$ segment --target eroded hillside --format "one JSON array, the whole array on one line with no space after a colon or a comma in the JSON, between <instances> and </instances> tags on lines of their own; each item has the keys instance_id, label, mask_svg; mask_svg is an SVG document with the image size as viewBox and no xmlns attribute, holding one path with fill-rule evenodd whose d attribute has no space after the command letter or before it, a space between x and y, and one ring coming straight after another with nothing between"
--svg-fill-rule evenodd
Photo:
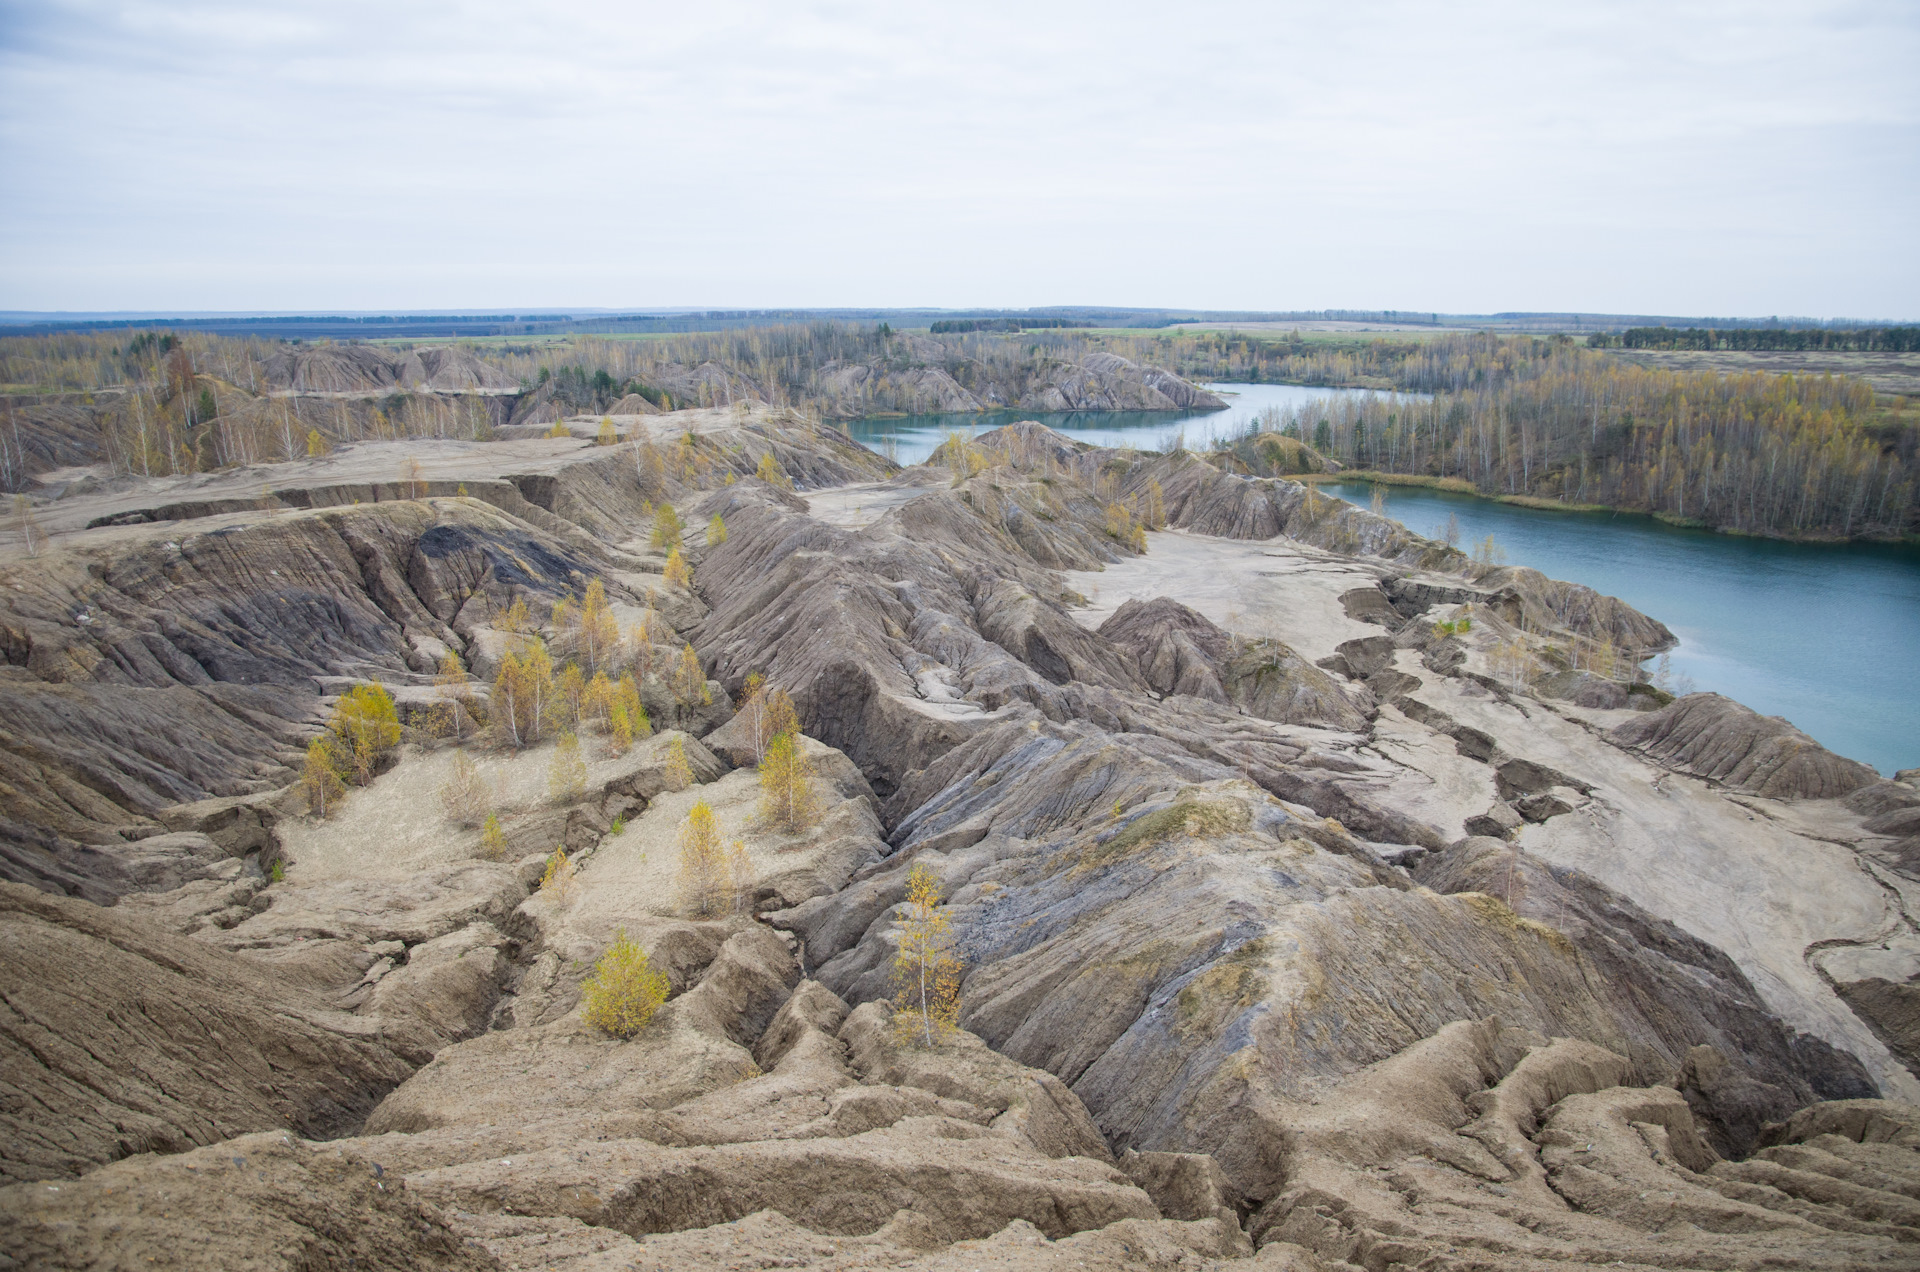
<instances>
[{"instance_id":1,"label":"eroded hillside","mask_svg":"<svg viewBox=\"0 0 1920 1272\"><path fill-rule=\"evenodd\" d=\"M1477 570L1454 551L1290 481L1232 476L1191 456L1097 451L1020 424L905 471L792 414L754 407L621 415L611 446L584 436L353 445L300 461L162 479L72 480L41 514L51 545L0 561L0 871L5 960L5 1255L33 1267L179 1256L204 1266L720 1267L745 1257L786 1266L1763 1267L1914 1267L1920 1134L1911 1004L1919 794L1713 694L1670 700L1593 654L1665 648L1671 633L1616 600L1521 569ZM913 870L932 877L963 968L957 1030L930 1049L894 1030L889 1007ZM399 735L323 813L302 773L309 742L352 685L387 686ZM603 704L505 737L516 665L536 651L621 683L650 726L625 745ZM668 980L660 1014L624 1042L585 1020L581 985L620 939L635 941ZM815 809L804 827L768 820L753 674L792 697ZM680 848L699 807L734 855L725 907L690 903ZM317 393L356 369L288 367ZM613 638L579 617L590 588Z\"/></svg>"}]
</instances>

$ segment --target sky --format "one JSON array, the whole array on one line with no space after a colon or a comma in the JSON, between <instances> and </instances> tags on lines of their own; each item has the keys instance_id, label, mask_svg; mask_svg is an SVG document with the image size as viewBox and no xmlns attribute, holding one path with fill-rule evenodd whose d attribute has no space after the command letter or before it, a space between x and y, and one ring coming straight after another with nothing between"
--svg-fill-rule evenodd
<instances>
[{"instance_id":1,"label":"sky","mask_svg":"<svg viewBox=\"0 0 1920 1272\"><path fill-rule=\"evenodd\" d=\"M1733 3L1207 2L864 3L585 2L0 0L0 309L325 311L454 308L1119 305L1246 309L1563 310L1721 316L1920 318L1920 3Z\"/></svg>"}]
</instances>

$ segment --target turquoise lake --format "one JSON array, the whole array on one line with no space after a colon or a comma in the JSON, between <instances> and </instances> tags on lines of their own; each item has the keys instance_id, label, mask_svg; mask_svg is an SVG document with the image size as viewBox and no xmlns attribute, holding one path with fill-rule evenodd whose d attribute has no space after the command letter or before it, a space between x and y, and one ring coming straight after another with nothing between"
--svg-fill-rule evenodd
<instances>
[{"instance_id":1,"label":"turquoise lake","mask_svg":"<svg viewBox=\"0 0 1920 1272\"><path fill-rule=\"evenodd\" d=\"M1920 765L1920 548L1873 544L1820 545L1787 543L1675 528L1641 515L1549 512L1417 488L1385 487L1387 514L1418 533L1431 535L1453 515L1459 522L1463 543L1493 535L1511 562L1621 598L1667 625L1682 642L1671 654L1673 674L1768 714L1784 716L1833 751L1872 764L1884 774ZM851 435L878 451L893 450L900 463L922 462L950 429L980 432L1015 419L1037 419L1079 440L1161 450L1182 432L1189 448L1203 449L1216 437L1240 433L1264 407L1336 395L1334 391L1296 385L1209 385L1232 403L1227 410L1187 414L1117 413L950 415L852 421ZM1365 507L1373 491L1367 484L1327 484L1324 491Z\"/></svg>"},{"instance_id":2,"label":"turquoise lake","mask_svg":"<svg viewBox=\"0 0 1920 1272\"><path fill-rule=\"evenodd\" d=\"M1216 438L1240 435L1265 408L1330 397L1361 394L1366 391L1329 389L1287 385L1219 384L1206 386L1226 398L1228 408L1201 412L1049 412L1013 411L880 417L849 421L849 434L856 440L907 465L924 462L951 431L975 435L1014 421L1035 420L1079 441L1106 447L1132 446L1144 450L1166 450L1183 434L1188 449L1208 449Z\"/></svg>"}]
</instances>

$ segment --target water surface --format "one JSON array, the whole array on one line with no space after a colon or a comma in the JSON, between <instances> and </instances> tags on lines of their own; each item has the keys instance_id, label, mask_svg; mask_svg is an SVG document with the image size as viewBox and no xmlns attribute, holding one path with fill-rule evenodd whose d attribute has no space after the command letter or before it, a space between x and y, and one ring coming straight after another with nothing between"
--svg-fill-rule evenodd
<instances>
[{"instance_id":1,"label":"water surface","mask_svg":"<svg viewBox=\"0 0 1920 1272\"><path fill-rule=\"evenodd\" d=\"M1130 446L1144 450L1166 450L1181 436L1190 449L1207 449L1217 438L1242 435L1263 409L1318 399L1369 392L1285 385L1233 383L1205 385L1228 402L1227 409L1189 412L1039 412L1011 410L980 413L932 414L850 420L849 433L856 440L905 464L923 463L951 431L974 435L1016 421L1035 420L1077 440L1104 447Z\"/></svg>"},{"instance_id":2,"label":"water surface","mask_svg":"<svg viewBox=\"0 0 1920 1272\"><path fill-rule=\"evenodd\" d=\"M1385 487L1389 515L1419 533L1432 535L1451 515L1458 518L1463 543L1493 535L1511 561L1619 597L1667 625L1682 642L1670 657L1679 686L1720 692L1766 714L1784 716L1826 746L1888 773L1920 764L1920 549L1874 544L1820 545L1787 543L1675 528L1641 515L1549 512L1417 488ZM1283 385L1217 384L1207 386L1231 403L1226 410L1182 413L987 413L874 418L849 422L853 438L906 464L923 462L950 431L977 433L1016 420L1035 419L1075 439L1098 445L1165 450L1180 436L1193 450L1244 432L1265 408L1361 391ZM1326 485L1322 490L1365 506L1373 490L1366 484Z\"/></svg>"},{"instance_id":3,"label":"water surface","mask_svg":"<svg viewBox=\"0 0 1920 1272\"><path fill-rule=\"evenodd\" d=\"M1418 488L1384 487L1388 516L1430 537L1452 516L1458 518L1463 546L1492 534L1510 561L1619 597L1670 627L1682 643L1671 654L1673 672L1700 689L1722 693L1766 714L1784 716L1833 751L1872 764L1884 774L1920 765L1920 549L1883 544L1798 544L1680 529L1641 515L1551 512ZM1320 489L1362 506L1370 503L1371 485L1325 484Z\"/></svg>"}]
</instances>

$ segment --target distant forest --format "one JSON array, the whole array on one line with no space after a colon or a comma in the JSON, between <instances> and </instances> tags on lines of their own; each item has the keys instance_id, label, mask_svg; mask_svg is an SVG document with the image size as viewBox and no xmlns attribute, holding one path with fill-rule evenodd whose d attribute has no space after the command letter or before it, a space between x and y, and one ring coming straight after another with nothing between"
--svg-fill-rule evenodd
<instances>
[{"instance_id":1,"label":"distant forest","mask_svg":"<svg viewBox=\"0 0 1920 1272\"><path fill-rule=\"evenodd\" d=\"M1896 326L1847 329L1803 328L1769 328L1721 329L1650 327L1631 328L1617 335L1597 334L1588 337L1588 346L1654 350L1811 351L1893 352L1902 353L1920 352L1920 326Z\"/></svg>"},{"instance_id":2,"label":"distant forest","mask_svg":"<svg viewBox=\"0 0 1920 1272\"><path fill-rule=\"evenodd\" d=\"M1634 366L1564 342L1463 335L1355 360L1368 378L1389 374L1401 391L1433 397L1385 395L1328 400L1265 419L1261 426L1298 438L1350 468L1464 481L1485 492L1657 513L1685 522L1761 534L1846 537L1911 534L1914 522L1916 441L1920 439L1920 414L1902 404L1882 409L1865 383L1846 377L1672 370Z\"/></svg>"},{"instance_id":3,"label":"distant forest","mask_svg":"<svg viewBox=\"0 0 1920 1272\"><path fill-rule=\"evenodd\" d=\"M1068 329L931 335L824 321L637 340L576 337L558 343L474 344L466 348L522 384L522 404L565 413L599 413L636 394L658 410L760 400L823 419L942 408L927 403L954 386L1005 402L1102 352L1173 371L1192 380L1273 382L1378 389L1377 395L1323 400L1260 420L1258 428L1289 434L1350 469L1468 482L1482 492L1648 512L1715 528L1794 537L1897 537L1915 534L1920 414L1909 399L1880 399L1853 377L1679 370L1634 366L1564 335L1549 338L1457 335L1415 340L1194 333L1099 334ZM398 392L354 407L338 401L260 414L260 429L287 433L233 452L190 445L196 424L215 414L267 408L264 363L285 345L256 337L108 332L0 339L0 368L9 412L49 409L45 395L120 388L93 410L116 465L165 473L297 449L297 427L355 436L478 435L486 429L477 398ZM1900 330L1785 332L1815 340L1892 341ZM1717 341L1785 339L1768 328L1705 332Z\"/></svg>"}]
</instances>

